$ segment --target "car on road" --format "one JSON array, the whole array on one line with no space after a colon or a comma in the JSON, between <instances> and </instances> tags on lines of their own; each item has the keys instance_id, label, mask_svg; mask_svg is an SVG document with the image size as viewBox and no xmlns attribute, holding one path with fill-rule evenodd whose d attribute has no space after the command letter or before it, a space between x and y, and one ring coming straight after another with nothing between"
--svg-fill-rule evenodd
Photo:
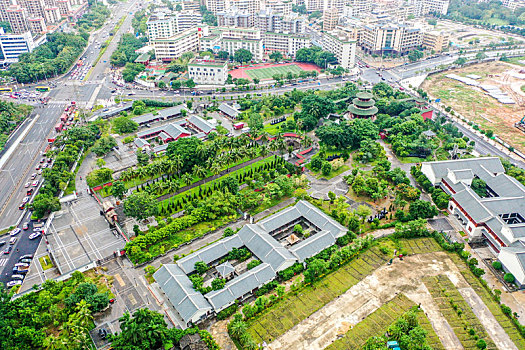
<instances>
[{"instance_id":1,"label":"car on road","mask_svg":"<svg viewBox=\"0 0 525 350\"><path fill-rule=\"evenodd\" d=\"M29 226L28 222L27 222L23 224L22 229L24 230L28 230Z\"/></svg>"},{"instance_id":2,"label":"car on road","mask_svg":"<svg viewBox=\"0 0 525 350\"><path fill-rule=\"evenodd\" d=\"M28 268L29 266L29 264L23 263L17 263L13 266L16 267L17 269L24 268Z\"/></svg>"},{"instance_id":3,"label":"car on road","mask_svg":"<svg viewBox=\"0 0 525 350\"><path fill-rule=\"evenodd\" d=\"M28 238L31 240L38 238L41 234L41 232L37 231L39 232L34 232L30 235L29 236Z\"/></svg>"},{"instance_id":4,"label":"car on road","mask_svg":"<svg viewBox=\"0 0 525 350\"><path fill-rule=\"evenodd\" d=\"M40 166L42 165L38 164L35 169L36 170L38 170L42 167Z\"/></svg>"},{"instance_id":5,"label":"car on road","mask_svg":"<svg viewBox=\"0 0 525 350\"><path fill-rule=\"evenodd\" d=\"M27 254L22 256L18 259L20 260L25 259L33 259L34 255L33 257L33 254Z\"/></svg>"},{"instance_id":6,"label":"car on road","mask_svg":"<svg viewBox=\"0 0 525 350\"><path fill-rule=\"evenodd\" d=\"M17 274L13 274L11 277L12 280L18 280L22 281L25 277L24 275Z\"/></svg>"},{"instance_id":7,"label":"car on road","mask_svg":"<svg viewBox=\"0 0 525 350\"><path fill-rule=\"evenodd\" d=\"M6 244L6 241L0 241L0 246L2 246Z\"/></svg>"},{"instance_id":8,"label":"car on road","mask_svg":"<svg viewBox=\"0 0 525 350\"><path fill-rule=\"evenodd\" d=\"M31 184L31 182L27 182L25 185L25 188L28 188Z\"/></svg>"},{"instance_id":9,"label":"car on road","mask_svg":"<svg viewBox=\"0 0 525 350\"><path fill-rule=\"evenodd\" d=\"M3 252L5 255L9 254L12 250L12 246L8 246L8 248L7 246Z\"/></svg>"},{"instance_id":10,"label":"car on road","mask_svg":"<svg viewBox=\"0 0 525 350\"><path fill-rule=\"evenodd\" d=\"M33 188L34 187L38 186L39 182L40 181L36 180L32 183Z\"/></svg>"},{"instance_id":11,"label":"car on road","mask_svg":"<svg viewBox=\"0 0 525 350\"><path fill-rule=\"evenodd\" d=\"M5 285L9 288L11 288L15 286L23 284L21 280L12 280L10 281Z\"/></svg>"},{"instance_id":12,"label":"car on road","mask_svg":"<svg viewBox=\"0 0 525 350\"><path fill-rule=\"evenodd\" d=\"M16 237L12 237L9 241L9 245L11 245L11 246L15 244L17 242L18 238Z\"/></svg>"},{"instance_id":13,"label":"car on road","mask_svg":"<svg viewBox=\"0 0 525 350\"><path fill-rule=\"evenodd\" d=\"M34 188L29 188L26 193L27 196L33 195L32 194L34 190Z\"/></svg>"},{"instance_id":14,"label":"car on road","mask_svg":"<svg viewBox=\"0 0 525 350\"><path fill-rule=\"evenodd\" d=\"M31 197L28 196L24 197L22 202L25 203L26 203L31 199L29 198Z\"/></svg>"},{"instance_id":15,"label":"car on road","mask_svg":"<svg viewBox=\"0 0 525 350\"><path fill-rule=\"evenodd\" d=\"M21 230L20 228L16 228L12 230L10 234L10 236L15 236L22 231Z\"/></svg>"},{"instance_id":16,"label":"car on road","mask_svg":"<svg viewBox=\"0 0 525 350\"><path fill-rule=\"evenodd\" d=\"M42 169L40 169L37 171L38 175L41 175L42 173Z\"/></svg>"},{"instance_id":17,"label":"car on road","mask_svg":"<svg viewBox=\"0 0 525 350\"><path fill-rule=\"evenodd\" d=\"M34 180L37 176L36 172L35 174L34 172L31 176L31 180Z\"/></svg>"},{"instance_id":18,"label":"car on road","mask_svg":"<svg viewBox=\"0 0 525 350\"><path fill-rule=\"evenodd\" d=\"M19 210L24 210L26 205L26 203L21 203L19 206Z\"/></svg>"},{"instance_id":19,"label":"car on road","mask_svg":"<svg viewBox=\"0 0 525 350\"><path fill-rule=\"evenodd\" d=\"M40 163L44 163L46 159L44 158L43 157L40 161Z\"/></svg>"}]
</instances>

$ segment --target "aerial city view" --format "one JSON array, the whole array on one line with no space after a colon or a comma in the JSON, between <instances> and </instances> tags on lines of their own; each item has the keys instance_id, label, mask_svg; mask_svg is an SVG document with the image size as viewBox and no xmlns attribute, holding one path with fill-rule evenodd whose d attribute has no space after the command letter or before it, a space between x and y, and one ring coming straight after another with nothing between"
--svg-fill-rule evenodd
<instances>
[{"instance_id":1,"label":"aerial city view","mask_svg":"<svg viewBox=\"0 0 525 350\"><path fill-rule=\"evenodd\" d=\"M0 350L243 350L484 350L525 350L525 0L0 0Z\"/></svg>"}]
</instances>

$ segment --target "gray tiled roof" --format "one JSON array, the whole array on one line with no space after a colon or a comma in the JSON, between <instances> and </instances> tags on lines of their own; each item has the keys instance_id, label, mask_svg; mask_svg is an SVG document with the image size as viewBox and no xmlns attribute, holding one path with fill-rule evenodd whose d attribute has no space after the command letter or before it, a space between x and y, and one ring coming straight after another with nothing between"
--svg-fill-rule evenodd
<instances>
[{"instance_id":1,"label":"gray tiled roof","mask_svg":"<svg viewBox=\"0 0 525 350\"><path fill-rule=\"evenodd\" d=\"M249 250L264 263L268 263L277 272L282 270L292 265L297 260L294 256L276 240L267 233L257 224L246 224L237 234L241 239Z\"/></svg>"},{"instance_id":2,"label":"gray tiled roof","mask_svg":"<svg viewBox=\"0 0 525 350\"><path fill-rule=\"evenodd\" d=\"M221 103L219 106L219 110L224 113L232 117L236 117L240 112L235 108L225 103Z\"/></svg>"},{"instance_id":3,"label":"gray tiled roof","mask_svg":"<svg viewBox=\"0 0 525 350\"><path fill-rule=\"evenodd\" d=\"M169 118L180 115L182 112L182 110L187 110L187 108L182 104L176 106L163 109L158 111L159 115L164 118Z\"/></svg>"},{"instance_id":4,"label":"gray tiled roof","mask_svg":"<svg viewBox=\"0 0 525 350\"><path fill-rule=\"evenodd\" d=\"M238 277L228 282L223 289L216 291L212 291L204 296L214 308L215 312L218 312L227 307L235 302L235 300L245 295L255 289L260 287L275 278L276 274L270 265L266 263L263 263L250 270Z\"/></svg>"},{"instance_id":5,"label":"gray tiled roof","mask_svg":"<svg viewBox=\"0 0 525 350\"><path fill-rule=\"evenodd\" d=\"M140 138L135 138L134 141L134 143L137 148L141 148L145 146L149 146L150 145L149 142Z\"/></svg>"},{"instance_id":6,"label":"gray tiled roof","mask_svg":"<svg viewBox=\"0 0 525 350\"><path fill-rule=\"evenodd\" d=\"M142 131L137 133L137 137L141 138L142 137L155 133L160 132L168 135L175 139L184 133L189 134L190 134L190 132L179 125L175 123L170 123L170 124L158 126L153 128Z\"/></svg>"},{"instance_id":7,"label":"gray tiled roof","mask_svg":"<svg viewBox=\"0 0 525 350\"><path fill-rule=\"evenodd\" d=\"M206 134L216 129L210 123L203 119L197 116L190 116L187 120L194 125L199 129Z\"/></svg>"},{"instance_id":8,"label":"gray tiled roof","mask_svg":"<svg viewBox=\"0 0 525 350\"><path fill-rule=\"evenodd\" d=\"M294 206L285 209L263 220L258 223L265 231L270 232L298 218L302 216L299 210Z\"/></svg>"},{"instance_id":9,"label":"gray tiled roof","mask_svg":"<svg viewBox=\"0 0 525 350\"><path fill-rule=\"evenodd\" d=\"M203 315L212 310L210 305L201 293L194 290L192 283L184 272L176 264L166 264L161 267L153 276L155 280L164 292L175 309L186 323L199 318Z\"/></svg>"},{"instance_id":10,"label":"gray tiled roof","mask_svg":"<svg viewBox=\"0 0 525 350\"><path fill-rule=\"evenodd\" d=\"M461 170L458 170L452 171L454 175L457 180L468 180L473 178L474 176L474 175L471 169L465 169Z\"/></svg>"},{"instance_id":11,"label":"gray tiled roof","mask_svg":"<svg viewBox=\"0 0 525 350\"><path fill-rule=\"evenodd\" d=\"M306 259L316 255L328 247L332 246L336 242L336 238L328 231L322 231L304 240L293 246L289 249L291 253L297 257L300 262L304 262Z\"/></svg>"},{"instance_id":12,"label":"gray tiled roof","mask_svg":"<svg viewBox=\"0 0 525 350\"><path fill-rule=\"evenodd\" d=\"M133 118L131 119L139 124L147 123L148 122L159 119L159 116L157 115L153 115L152 113L148 113L143 115L141 115Z\"/></svg>"},{"instance_id":13,"label":"gray tiled roof","mask_svg":"<svg viewBox=\"0 0 525 350\"><path fill-rule=\"evenodd\" d=\"M178 266L186 273L189 274L193 272L195 263L199 261L203 261L204 263L208 264L224 256L235 247L236 248L241 248L244 244L240 237L238 235L234 235L222 239L195 252L177 261Z\"/></svg>"},{"instance_id":14,"label":"gray tiled roof","mask_svg":"<svg viewBox=\"0 0 525 350\"><path fill-rule=\"evenodd\" d=\"M484 157L480 158L472 158L456 160L452 160L432 162L425 162L422 164L428 164L432 170L435 175L435 177L439 180L447 176L449 170L458 170L471 169L474 174L481 172L480 167L482 166L488 171L492 173L503 173L504 169L499 158L495 157Z\"/></svg>"},{"instance_id":15,"label":"gray tiled roof","mask_svg":"<svg viewBox=\"0 0 525 350\"><path fill-rule=\"evenodd\" d=\"M479 198L470 188L466 188L466 189L457 193L452 196L456 201L473 219L477 223L479 223L490 218L492 216L490 212L479 202Z\"/></svg>"},{"instance_id":16,"label":"gray tiled roof","mask_svg":"<svg viewBox=\"0 0 525 350\"><path fill-rule=\"evenodd\" d=\"M235 269L230 262L226 262L217 266L216 265L216 269L223 278L229 275L233 272L235 271Z\"/></svg>"}]
</instances>

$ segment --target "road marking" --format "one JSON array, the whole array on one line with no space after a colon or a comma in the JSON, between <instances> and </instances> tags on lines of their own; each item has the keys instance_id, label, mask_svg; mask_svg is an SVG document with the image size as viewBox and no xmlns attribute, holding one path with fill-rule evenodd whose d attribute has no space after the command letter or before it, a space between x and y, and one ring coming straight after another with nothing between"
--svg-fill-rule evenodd
<instances>
[{"instance_id":1,"label":"road marking","mask_svg":"<svg viewBox=\"0 0 525 350\"><path fill-rule=\"evenodd\" d=\"M0 266L5 266L8 260L8 258L2 258L4 259L0 259Z\"/></svg>"},{"instance_id":2,"label":"road marking","mask_svg":"<svg viewBox=\"0 0 525 350\"><path fill-rule=\"evenodd\" d=\"M20 142L24 139L38 119L39 119L40 115L38 113L36 116L20 135L11 146L7 151L0 159L0 170L4 165L18 146Z\"/></svg>"}]
</instances>

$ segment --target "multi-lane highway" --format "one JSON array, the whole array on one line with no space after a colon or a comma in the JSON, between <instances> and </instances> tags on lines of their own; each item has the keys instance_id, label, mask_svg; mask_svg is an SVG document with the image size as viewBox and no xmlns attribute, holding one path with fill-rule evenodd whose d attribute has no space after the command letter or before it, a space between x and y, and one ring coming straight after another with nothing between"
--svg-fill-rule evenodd
<instances>
[{"instance_id":1,"label":"multi-lane highway","mask_svg":"<svg viewBox=\"0 0 525 350\"><path fill-rule=\"evenodd\" d=\"M36 168L39 164L48 145L47 139L56 136L54 128L67 104L76 101L78 106L85 107L94 102L100 90L100 80L105 71L109 68L109 56L112 52L108 49L92 71L98 74L85 75L85 82L73 73L79 69L75 66L63 76L52 82L56 87L47 94L50 99L47 105L37 104L32 114L11 138L0 160L0 216L0 229L16 225L20 229L25 223L30 221L30 213L19 209L27 190L24 185L28 182L34 182L30 178L33 173L38 173ZM133 13L141 8L136 0L126 3L118 3L112 10L112 15L108 22L99 30L91 35L88 46L82 56L84 66L91 67L100 53L100 44L108 38L110 30L115 27L122 16L128 16L118 33L114 36L112 46L116 45L122 33L130 29ZM28 236L32 233L32 223L29 223L29 229L18 234L19 239L9 254L4 254L0 250L0 282L6 283L10 278L14 264L18 262L20 256L27 254L34 254L41 239L28 240ZM9 233L0 237L0 241L9 241ZM41 175L36 174L40 186L42 179ZM31 86L25 87L31 91Z\"/></svg>"}]
</instances>

